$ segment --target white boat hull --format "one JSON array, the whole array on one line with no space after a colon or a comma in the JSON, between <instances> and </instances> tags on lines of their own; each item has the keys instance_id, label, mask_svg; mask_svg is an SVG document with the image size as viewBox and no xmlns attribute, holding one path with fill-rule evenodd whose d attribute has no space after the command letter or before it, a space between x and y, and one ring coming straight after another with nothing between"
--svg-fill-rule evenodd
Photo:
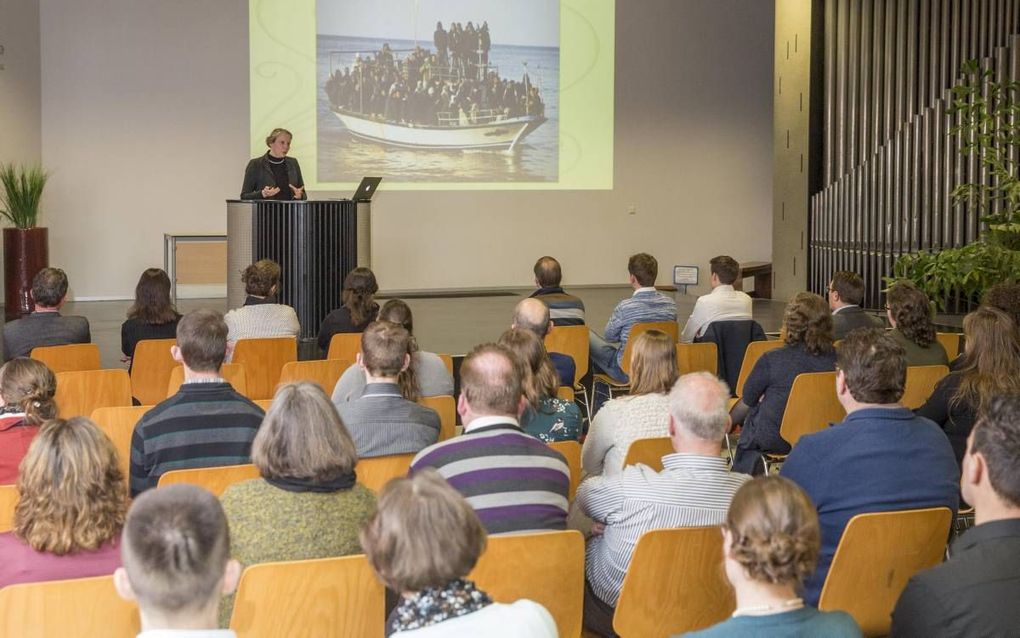
<instances>
[{"instance_id":1,"label":"white boat hull","mask_svg":"<svg viewBox=\"0 0 1020 638\"><path fill-rule=\"evenodd\" d=\"M440 149L513 148L529 133L545 122L545 118L538 116L525 116L491 123L453 127L425 126L411 126L364 118L347 112L333 110L336 116L352 135L364 139L407 148Z\"/></svg>"}]
</instances>

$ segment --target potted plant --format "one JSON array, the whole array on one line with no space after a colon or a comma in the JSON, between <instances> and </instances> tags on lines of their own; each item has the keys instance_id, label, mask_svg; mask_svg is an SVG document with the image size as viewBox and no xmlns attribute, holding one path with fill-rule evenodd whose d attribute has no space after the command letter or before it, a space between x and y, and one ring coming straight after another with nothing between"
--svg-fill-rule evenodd
<instances>
[{"instance_id":1,"label":"potted plant","mask_svg":"<svg viewBox=\"0 0 1020 638\"><path fill-rule=\"evenodd\" d=\"M30 295L32 279L42 269L48 266L48 229L37 227L40 201L48 176L40 167L27 169L9 164L0 166L0 215L14 226L3 230L5 304L5 319L9 321L32 311L33 307Z\"/></svg>"}]
</instances>

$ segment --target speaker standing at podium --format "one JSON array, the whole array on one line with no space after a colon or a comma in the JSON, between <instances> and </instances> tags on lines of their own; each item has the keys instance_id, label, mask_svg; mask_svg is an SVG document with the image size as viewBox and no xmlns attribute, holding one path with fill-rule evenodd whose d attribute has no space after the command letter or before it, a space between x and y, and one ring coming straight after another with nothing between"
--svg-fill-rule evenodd
<instances>
[{"instance_id":1,"label":"speaker standing at podium","mask_svg":"<svg viewBox=\"0 0 1020 638\"><path fill-rule=\"evenodd\" d=\"M296 159L287 156L292 138L292 134L287 129L275 128L265 140L269 150L265 155L250 160L246 169L240 197L242 200L265 199L285 201L307 199L299 165Z\"/></svg>"}]
</instances>

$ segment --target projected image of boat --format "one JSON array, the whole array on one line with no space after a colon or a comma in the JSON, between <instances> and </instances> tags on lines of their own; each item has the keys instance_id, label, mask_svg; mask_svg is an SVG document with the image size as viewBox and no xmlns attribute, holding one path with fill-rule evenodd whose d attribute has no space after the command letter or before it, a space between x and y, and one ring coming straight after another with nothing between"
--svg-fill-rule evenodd
<instances>
[{"instance_id":1,"label":"projected image of boat","mask_svg":"<svg viewBox=\"0 0 1020 638\"><path fill-rule=\"evenodd\" d=\"M437 114L438 124L434 126L374 119L361 114L334 108L333 112L352 135L362 139L408 148L449 149L474 149L495 148L512 150L529 134L546 121L545 116L529 115L507 118L503 114L483 113L463 120L451 112Z\"/></svg>"}]
</instances>

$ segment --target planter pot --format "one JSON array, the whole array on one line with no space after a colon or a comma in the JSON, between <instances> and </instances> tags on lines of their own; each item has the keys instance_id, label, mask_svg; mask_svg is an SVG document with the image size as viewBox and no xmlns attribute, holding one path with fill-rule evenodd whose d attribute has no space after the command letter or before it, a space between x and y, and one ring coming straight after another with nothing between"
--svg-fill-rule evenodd
<instances>
[{"instance_id":1,"label":"planter pot","mask_svg":"<svg viewBox=\"0 0 1020 638\"><path fill-rule=\"evenodd\" d=\"M3 228L5 303L5 321L16 319L32 311L31 288L33 278L39 271L48 266L48 228Z\"/></svg>"}]
</instances>

